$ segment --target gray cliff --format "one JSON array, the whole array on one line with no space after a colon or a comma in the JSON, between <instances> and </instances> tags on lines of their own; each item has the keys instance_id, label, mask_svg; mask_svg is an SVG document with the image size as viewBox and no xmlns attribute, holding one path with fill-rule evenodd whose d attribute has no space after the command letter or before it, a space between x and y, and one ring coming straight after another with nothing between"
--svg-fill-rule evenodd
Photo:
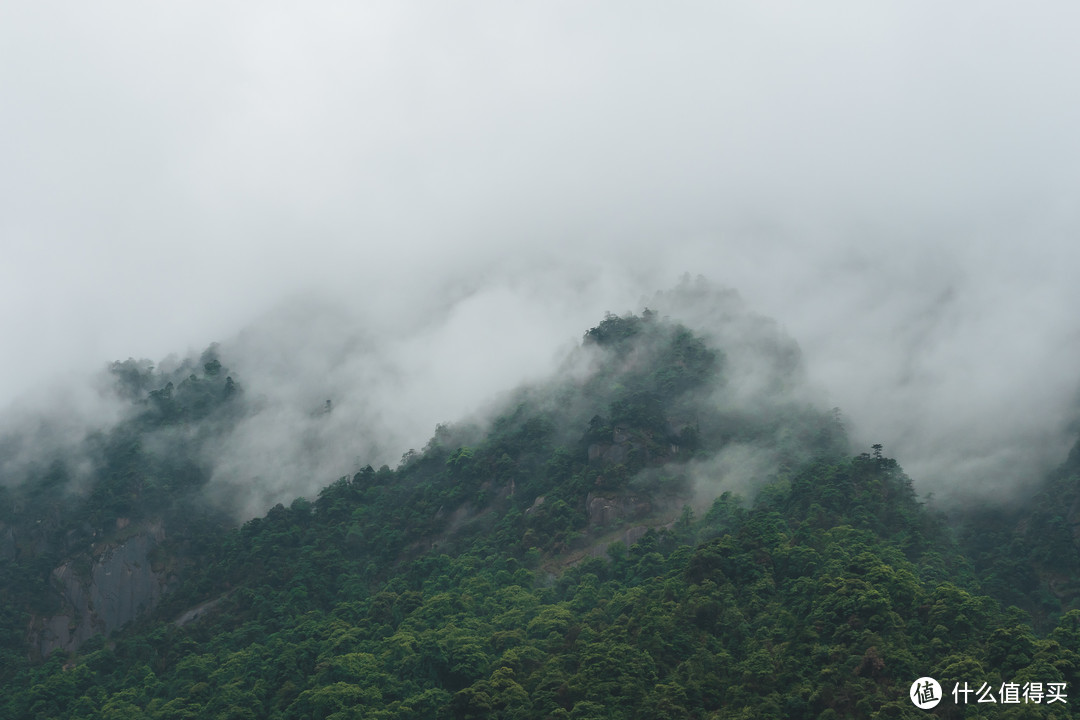
<instances>
[{"instance_id":1,"label":"gray cliff","mask_svg":"<svg viewBox=\"0 0 1080 720\"><path fill-rule=\"evenodd\" d=\"M153 552L165 536L160 524L140 530L118 544L108 546L93 558L89 573L77 572L74 561L69 560L52 571L52 580L62 598L62 610L53 616L36 618L31 625L30 639L33 647L44 657L56 650L73 651L89 638L99 633L107 635L126 624L154 606L171 588L170 577L163 568L156 569L150 560Z\"/></svg>"}]
</instances>

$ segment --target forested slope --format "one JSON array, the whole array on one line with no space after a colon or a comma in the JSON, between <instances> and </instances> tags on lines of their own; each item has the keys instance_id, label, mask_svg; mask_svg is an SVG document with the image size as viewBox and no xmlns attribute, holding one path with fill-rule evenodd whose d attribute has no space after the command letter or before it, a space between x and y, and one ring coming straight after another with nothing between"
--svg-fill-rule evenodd
<instances>
[{"instance_id":1,"label":"forested slope","mask_svg":"<svg viewBox=\"0 0 1080 720\"><path fill-rule=\"evenodd\" d=\"M0 441L0 629L6 661L3 678L28 650L32 659L59 649L74 650L87 637L119 628L176 586L185 567L196 563L232 523L227 515L205 501L201 493L211 471L202 450L242 415L241 390L210 348L198 358L190 358L163 372L148 362L115 362L106 373L108 401L122 411L117 423L61 442L51 438L59 433L45 421L35 420ZM44 443L52 449L46 453L34 450Z\"/></svg>"},{"instance_id":2,"label":"forested slope","mask_svg":"<svg viewBox=\"0 0 1080 720\"><path fill-rule=\"evenodd\" d=\"M148 521L185 507L180 536L195 545L194 527L206 527L191 555L176 554L175 582L151 610L126 628L38 662L25 651L25 613L8 620L0 715L15 718L850 718L924 716L907 697L912 680L930 674L946 688L1059 683L1073 689L1080 669L1080 612L1061 604L1042 613L1038 634L1024 610L1003 606L994 568L1005 555L964 555L971 539L920 504L905 473L879 446L852 456L837 414L792 399L775 388L747 400L731 353L648 311L640 316L609 316L586 334L580 356L556 380L517 391L489 421L440 427L426 447L406 454L397 469L368 467L227 532L208 506L167 485L168 502L146 511ZM950 697L930 714L939 717L1067 717L1072 703L955 705ZM43 585L63 551L35 564L6 558L4 587L14 606L26 608ZM170 421L161 388L144 389L149 417ZM231 391L220 385L206 415L227 423ZM198 383L215 383L210 360Z\"/></svg>"}]
</instances>

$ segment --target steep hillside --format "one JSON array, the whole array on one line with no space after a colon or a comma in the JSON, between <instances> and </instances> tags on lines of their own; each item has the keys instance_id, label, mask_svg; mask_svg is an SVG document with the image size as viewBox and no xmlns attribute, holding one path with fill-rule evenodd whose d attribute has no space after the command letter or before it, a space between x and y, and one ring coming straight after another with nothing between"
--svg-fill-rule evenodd
<instances>
[{"instance_id":1,"label":"steep hillside","mask_svg":"<svg viewBox=\"0 0 1080 720\"><path fill-rule=\"evenodd\" d=\"M1080 439L1062 465L1040 480L1029 483L1022 493L1006 504L987 504L955 510L952 522L958 529L962 550L972 560L988 592L1006 604L1014 604L1031 613L1038 629L1051 628L1061 614L1080 608Z\"/></svg>"},{"instance_id":2,"label":"steep hillside","mask_svg":"<svg viewBox=\"0 0 1080 720\"><path fill-rule=\"evenodd\" d=\"M943 518L925 511L900 467L878 447L852 457L837 413L808 405L796 392L798 364L790 345L767 343L768 382L748 388L747 358L651 311L600 321L556 379L516 391L486 420L440 427L423 450L406 453L397 469L368 467L225 533L210 523L195 550L150 560L151 571L167 578L145 612L123 630L41 647L44 630L61 636L61 611L31 624L36 656L56 649L45 662L27 662L24 637L9 623L0 711L5 717L300 718L850 718L924 716L907 697L912 680L930 674L948 691L958 683L999 687L1035 682L1075 684L1080 666L1080 611L1066 613L1037 636L1024 613L985 595L978 565L965 559ZM95 578L109 574L138 546L185 496L170 485L171 504L122 516L142 529L124 540L114 517L109 548L81 569L86 604L96 603ZM28 604L44 582L54 588L77 569L59 549L38 567L6 559L6 592ZM165 389L155 382L145 405L147 427L172 427ZM1000 717L1067 717L1069 704L1001 707ZM227 423L229 399L221 395L202 418ZM965 717L965 707L949 700L931 713L938 717ZM189 415L188 434L198 438L203 420Z\"/></svg>"},{"instance_id":3,"label":"steep hillside","mask_svg":"<svg viewBox=\"0 0 1080 720\"><path fill-rule=\"evenodd\" d=\"M51 430L45 422L3 439L0 466L4 482L0 488L0 622L5 637L4 650L12 655L28 641L31 657L46 656L56 650L74 651L88 638L120 628L151 607L177 585L185 567L196 563L232 522L199 495L211 472L202 446L232 424L242 412L239 388L211 348L198 359L191 358L166 371L156 371L149 362L121 361L110 366L103 401L120 410L122 419L111 428L48 443ZM54 449L46 455L35 449L43 445Z\"/></svg>"}]
</instances>

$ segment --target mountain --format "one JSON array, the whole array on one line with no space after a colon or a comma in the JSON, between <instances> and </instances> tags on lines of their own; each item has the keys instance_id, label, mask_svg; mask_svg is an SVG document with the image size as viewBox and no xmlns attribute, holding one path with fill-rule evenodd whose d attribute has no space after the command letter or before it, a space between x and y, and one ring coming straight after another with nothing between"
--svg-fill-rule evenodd
<instances>
[{"instance_id":1,"label":"mountain","mask_svg":"<svg viewBox=\"0 0 1080 720\"><path fill-rule=\"evenodd\" d=\"M424 448L407 452L396 468L368 466L235 528L215 501L212 452L259 407L240 373L225 369L216 348L163 371L132 360L112 367L114 397L127 405L120 421L40 461L16 463L33 432L4 440L5 471L18 477L1 488L0 587L4 603L0 714L13 718L807 718L922 717L907 695L917 677L936 677L946 698L931 714L958 718L989 707L1002 717L1067 717L1072 703L1050 702L1080 674L1080 610L1073 608L1073 565L1052 574L1049 559L1075 552L1076 451L1033 500L1000 522L990 514L952 515L921 503L904 471L879 445L853 455L838 411L817 406L801 375L798 348L769 321L745 312L733 296L711 296L705 308L687 287L655 304L690 302L717 320L706 333L652 311L602 318L552 379L514 390L475 418L438 427ZM952 690L969 687L998 699L993 708ZM1039 595L1051 581L1059 599L1048 606ZM1036 708L1032 683L1046 690Z\"/></svg>"},{"instance_id":2,"label":"mountain","mask_svg":"<svg viewBox=\"0 0 1080 720\"><path fill-rule=\"evenodd\" d=\"M228 516L205 502L199 493L211 473L202 449L239 419L241 391L212 348L163 372L147 362L116 362L108 370L107 402L123 407L122 418L113 427L67 438L46 419L35 422L3 439L2 469L5 484L0 485L0 590L6 610L3 615L4 648L11 652L29 638L30 657L46 656L57 650L75 651L87 638L121 628L175 587L184 567L200 560L209 544L232 524ZM40 458L34 449L42 445L52 450Z\"/></svg>"},{"instance_id":3,"label":"mountain","mask_svg":"<svg viewBox=\"0 0 1080 720\"><path fill-rule=\"evenodd\" d=\"M952 510L950 524L956 527L961 549L972 561L985 589L1004 603L1019 606L1032 615L1035 626L1040 632L1052 628L1061 614L1080 607L1080 439L1063 463L1039 482L1032 483L1007 504L981 504Z\"/></svg>"}]
</instances>

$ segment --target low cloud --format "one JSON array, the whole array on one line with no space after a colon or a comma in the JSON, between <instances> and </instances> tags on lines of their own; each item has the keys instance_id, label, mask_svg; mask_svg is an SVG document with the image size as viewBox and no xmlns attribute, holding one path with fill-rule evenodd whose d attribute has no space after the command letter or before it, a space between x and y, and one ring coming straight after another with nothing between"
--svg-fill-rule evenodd
<instances>
[{"instance_id":1,"label":"low cloud","mask_svg":"<svg viewBox=\"0 0 1080 720\"><path fill-rule=\"evenodd\" d=\"M1064 1L1022 9L990 2L977 13L920 2L796 7L703 5L677 10L610 3L518 5L467 2L451 10L386 3L296 9L242 1L164 9L129 3L69 7L60 15L34 3L9 3L0 11L1 189L0 325L8 351L0 361L0 402L33 448L51 448L22 412L58 374L90 374L112 359L197 353L215 340L261 405L259 425L240 427L219 476L232 485L263 477L265 501L305 492L353 468L358 454L393 464L401 449L423 444L435 423L458 419L506 388L545 376L604 312L638 311L687 272L738 291L750 311L769 317L802 351L805 401L841 407L857 447L881 441L921 489L1005 497L1063 458L1075 432L1080 291L1076 285L1080 100L1071 77L1080 57L1073 33L1077 9ZM91 402L88 419L60 402L39 401L63 441L115 420L115 411ZM292 441L311 450L283 457L274 476L265 451ZM745 393L759 393L762 373L745 375Z\"/></svg>"}]
</instances>

